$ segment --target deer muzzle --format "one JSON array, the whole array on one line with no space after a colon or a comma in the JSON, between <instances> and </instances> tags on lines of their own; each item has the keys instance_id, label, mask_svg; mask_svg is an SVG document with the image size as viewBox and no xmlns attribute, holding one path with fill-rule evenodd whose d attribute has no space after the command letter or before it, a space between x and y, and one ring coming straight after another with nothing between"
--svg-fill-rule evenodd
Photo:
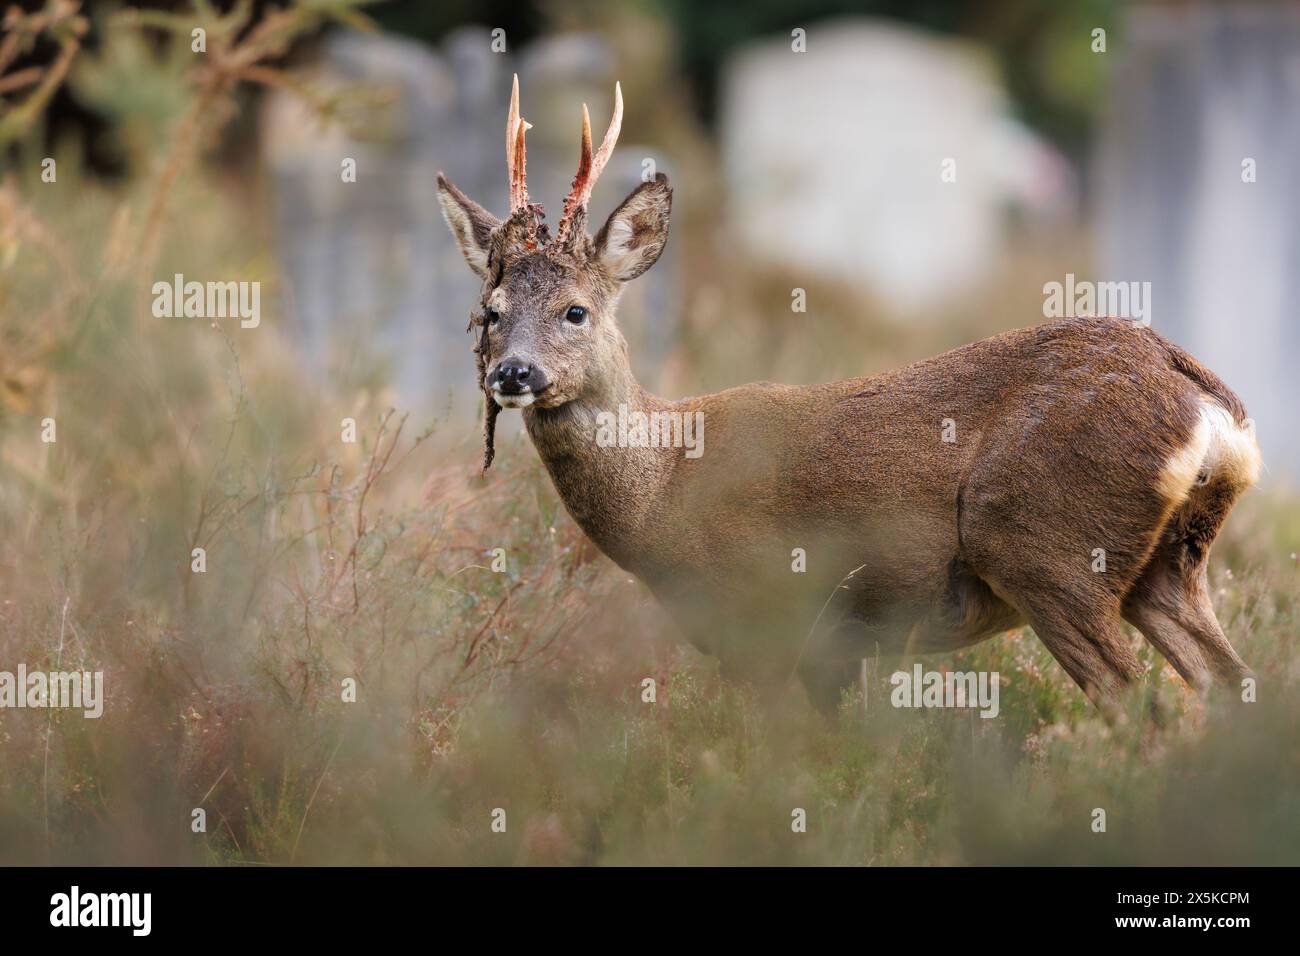
<instances>
[{"instance_id":1,"label":"deer muzzle","mask_svg":"<svg viewBox=\"0 0 1300 956\"><path fill-rule=\"evenodd\" d=\"M499 362L488 375L488 383L494 399L501 406L507 408L522 408L532 404L538 395L549 386L549 379L541 367L526 359L511 356Z\"/></svg>"}]
</instances>

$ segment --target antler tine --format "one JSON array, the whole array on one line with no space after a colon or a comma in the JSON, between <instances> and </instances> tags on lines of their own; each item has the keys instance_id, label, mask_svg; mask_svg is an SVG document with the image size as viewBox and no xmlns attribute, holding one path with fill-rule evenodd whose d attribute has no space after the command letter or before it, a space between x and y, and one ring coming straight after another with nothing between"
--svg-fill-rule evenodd
<instances>
[{"instance_id":1,"label":"antler tine","mask_svg":"<svg viewBox=\"0 0 1300 956\"><path fill-rule=\"evenodd\" d=\"M623 113L623 101L621 91L621 85L616 80L614 112L601 146L592 161L592 174L589 181L587 192L588 198L590 194L590 186L594 184L595 180L600 174L613 151L620 132Z\"/></svg>"},{"instance_id":2,"label":"antler tine","mask_svg":"<svg viewBox=\"0 0 1300 956\"><path fill-rule=\"evenodd\" d=\"M532 126L520 116L518 75L513 76L511 99L506 130L506 154L509 183L510 209L511 214L528 207L529 203L526 180L526 161L525 132Z\"/></svg>"},{"instance_id":3,"label":"antler tine","mask_svg":"<svg viewBox=\"0 0 1300 956\"><path fill-rule=\"evenodd\" d=\"M589 201L593 187L613 151L620 132L623 112L623 102L620 83L616 82L613 114L600 148L593 156L589 114L585 103L583 107L582 139L579 166L569 194L565 201L562 218L557 231L557 241L567 237L572 227L574 215L580 209L585 209Z\"/></svg>"},{"instance_id":4,"label":"antler tine","mask_svg":"<svg viewBox=\"0 0 1300 956\"><path fill-rule=\"evenodd\" d=\"M593 158L590 121L587 105L584 103L582 109L582 123L580 159L575 181L586 181L590 173Z\"/></svg>"},{"instance_id":5,"label":"antler tine","mask_svg":"<svg viewBox=\"0 0 1300 956\"><path fill-rule=\"evenodd\" d=\"M513 188L515 167L514 158L515 149L516 129L520 118L518 77L516 73L513 78L511 99L506 127L506 158L510 184Z\"/></svg>"},{"instance_id":6,"label":"antler tine","mask_svg":"<svg viewBox=\"0 0 1300 956\"><path fill-rule=\"evenodd\" d=\"M513 161L514 175L511 186L511 210L512 214L522 209L527 209L530 205L530 198L528 192L526 180L526 157L525 132L533 126L525 120L520 119L517 134Z\"/></svg>"}]
</instances>

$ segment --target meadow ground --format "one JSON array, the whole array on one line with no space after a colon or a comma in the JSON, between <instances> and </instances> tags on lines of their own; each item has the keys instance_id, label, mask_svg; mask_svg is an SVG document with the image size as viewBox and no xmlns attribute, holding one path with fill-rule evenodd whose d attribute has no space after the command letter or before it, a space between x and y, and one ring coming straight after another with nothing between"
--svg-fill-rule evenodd
<instances>
[{"instance_id":1,"label":"meadow ground","mask_svg":"<svg viewBox=\"0 0 1300 956\"><path fill-rule=\"evenodd\" d=\"M1261 677L1257 704L1197 700L1144 644L1149 684L1176 716L1156 731L1139 720L1108 728L1028 630L955 655L925 657L925 667L998 671L1001 717L983 721L968 711L894 711L882 679L829 723L810 711L797 688L776 712L717 675L715 663L676 643L672 626L643 589L593 550L566 516L529 446L506 427L497 468L481 479L473 423L418 422L390 412L382 362L349 362L324 387L306 382L273 314L255 331L230 322L153 318L121 239L142 214L139 196L86 183L75 196L8 185L0 273L4 398L0 432L0 661L34 670L104 670L108 696L101 720L66 711L0 711L0 860L6 863L988 863L1290 863L1300 849L1300 713L1296 648L1299 523L1294 497L1252 491L1231 519L1211 561L1215 601L1227 633ZM237 227L248 210L220 198L221 185L196 177L178 196L188 215L169 225L157 272L185 271L196 255L273 284L272 263ZM858 327L821 332L857 336L875 368L924 351L916 336ZM788 330L779 341L785 363L815 365L820 343ZM340 442L339 421L356 418L358 442ZM793 809L807 812L807 833L791 832ZM206 572L192 572L192 548L206 549ZM56 419L57 441L40 441L44 418ZM644 678L656 679L657 702L642 702ZM1092 832L1093 809L1106 809L1106 833ZM343 702L343 679L357 680L357 702ZM491 830L495 809L506 810L506 833ZM505 571L492 571L493 549L505 548ZM206 832L193 832L194 809L205 809Z\"/></svg>"}]
</instances>

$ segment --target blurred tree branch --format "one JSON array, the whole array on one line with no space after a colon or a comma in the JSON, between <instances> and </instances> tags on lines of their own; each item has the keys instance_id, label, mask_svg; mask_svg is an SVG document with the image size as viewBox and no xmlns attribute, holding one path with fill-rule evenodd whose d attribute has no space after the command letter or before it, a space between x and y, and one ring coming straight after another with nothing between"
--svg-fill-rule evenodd
<instances>
[{"instance_id":1,"label":"blurred tree branch","mask_svg":"<svg viewBox=\"0 0 1300 956\"><path fill-rule=\"evenodd\" d=\"M217 133L236 111L232 96L241 83L273 85L301 93L304 89L279 68L264 62L284 55L295 40L333 20L364 31L374 26L357 8L373 0L302 0L294 6L274 12L253 24L251 3L245 0L223 17L205 0L195 0L196 20L188 16L133 10L121 14L132 22L190 35L200 21L205 26L207 50L205 59L188 74L198 93L175 129L170 150L144 224L136 264L141 271L148 271L157 256L160 229L168 198L181 171L191 165L201 152L204 141ZM308 95L309 104L320 106L320 101Z\"/></svg>"},{"instance_id":2,"label":"blurred tree branch","mask_svg":"<svg viewBox=\"0 0 1300 956\"><path fill-rule=\"evenodd\" d=\"M9 7L0 23L4 33L0 46L0 97L29 86L36 85L19 104L11 105L0 99L0 149L25 135L38 117L42 114L54 93L63 81L88 29L88 21L78 13L80 4L74 0L47 0L46 6L38 12L25 15L17 5ZM5 75L18 56L31 50L43 34L59 45L59 54L49 67L28 67Z\"/></svg>"}]
</instances>

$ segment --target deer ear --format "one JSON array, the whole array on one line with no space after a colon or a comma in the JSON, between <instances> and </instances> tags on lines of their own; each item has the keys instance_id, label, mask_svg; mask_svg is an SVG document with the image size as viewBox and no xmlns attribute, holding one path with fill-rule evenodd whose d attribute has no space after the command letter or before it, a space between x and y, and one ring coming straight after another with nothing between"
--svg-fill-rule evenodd
<instances>
[{"instance_id":1,"label":"deer ear","mask_svg":"<svg viewBox=\"0 0 1300 956\"><path fill-rule=\"evenodd\" d=\"M648 270L660 256L668 237L672 192L666 175L658 173L655 178L638 186L611 215L595 238L595 248L602 265L611 277L621 281L631 280Z\"/></svg>"},{"instance_id":2,"label":"deer ear","mask_svg":"<svg viewBox=\"0 0 1300 956\"><path fill-rule=\"evenodd\" d=\"M469 198L439 172L437 178L439 197L444 216L468 264L480 276L486 278L487 270L488 249L492 232L500 225L500 220Z\"/></svg>"}]
</instances>

